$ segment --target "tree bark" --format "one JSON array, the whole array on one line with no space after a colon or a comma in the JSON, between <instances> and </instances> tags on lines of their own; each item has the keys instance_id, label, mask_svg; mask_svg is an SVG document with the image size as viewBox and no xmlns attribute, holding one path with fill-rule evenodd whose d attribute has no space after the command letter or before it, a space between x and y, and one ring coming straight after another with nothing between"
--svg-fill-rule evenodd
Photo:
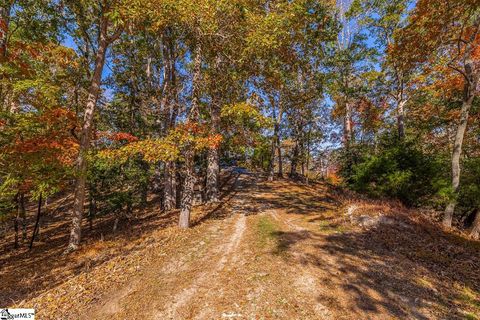
<instances>
[{"instance_id":1,"label":"tree bark","mask_svg":"<svg viewBox=\"0 0 480 320\"><path fill-rule=\"evenodd\" d=\"M176 205L176 166L175 162L171 161L167 161L165 164L164 181L165 179L164 186L164 210L168 212L169 211L175 209Z\"/></svg>"},{"instance_id":2,"label":"tree bark","mask_svg":"<svg viewBox=\"0 0 480 320\"><path fill-rule=\"evenodd\" d=\"M474 97L474 91L476 88L476 81L469 81L471 82L466 82L464 90L464 98L462 104L460 115L460 120L457 129L454 142L451 161L452 179L452 189L455 195L457 193L460 182L460 172L461 174L460 160L462 153L462 145L468 121L469 113ZM452 199L446 207L443 219L443 225L449 229L452 225L452 220L456 204L456 200Z\"/></svg>"},{"instance_id":3,"label":"tree bark","mask_svg":"<svg viewBox=\"0 0 480 320\"><path fill-rule=\"evenodd\" d=\"M100 24L99 43L95 61L94 71L88 94L80 140L79 149L79 153L77 159L77 174L74 193L74 202L72 216L72 223L69 244L66 252L78 249L81 239L81 226L84 207L87 164L86 157L90 147L90 137L92 128L95 109L100 92L101 81L105 60L106 52L109 42L107 38L108 26L108 21L106 17L102 17Z\"/></svg>"},{"instance_id":4,"label":"tree bark","mask_svg":"<svg viewBox=\"0 0 480 320\"><path fill-rule=\"evenodd\" d=\"M281 179L283 176L283 166L282 153L281 146L278 135L277 138L277 146L278 164L278 175Z\"/></svg>"},{"instance_id":5,"label":"tree bark","mask_svg":"<svg viewBox=\"0 0 480 320\"><path fill-rule=\"evenodd\" d=\"M309 176L310 170L309 172L310 160L310 146L311 130L309 130L307 135L306 152L306 173L305 171L306 182L307 186L309 183Z\"/></svg>"},{"instance_id":6,"label":"tree bark","mask_svg":"<svg viewBox=\"0 0 480 320\"><path fill-rule=\"evenodd\" d=\"M278 116L276 120L276 132L275 136L276 140L276 145L278 157L278 175L281 179L283 176L283 167L282 154L280 136L280 128L281 122L283 115L283 108L281 100L279 103L279 109Z\"/></svg>"},{"instance_id":7,"label":"tree bark","mask_svg":"<svg viewBox=\"0 0 480 320\"><path fill-rule=\"evenodd\" d=\"M179 227L183 229L189 228L190 224L190 216L194 194L194 188L196 179L194 169L194 156L195 158L194 146L189 143L184 149L184 161L185 175L184 186L182 194L181 203L179 222ZM190 123L197 123L199 116L199 96L201 76L201 69L202 55L200 43L197 43L194 54L194 68L192 82L192 98L188 121Z\"/></svg>"},{"instance_id":8,"label":"tree bark","mask_svg":"<svg viewBox=\"0 0 480 320\"><path fill-rule=\"evenodd\" d=\"M182 195L180 212L179 223L179 227L183 229L189 228L190 224L190 215L193 201L194 193L194 188L196 180L194 170L194 153L192 148L188 148L185 152L185 164L184 162L185 170L185 177L183 190Z\"/></svg>"},{"instance_id":9,"label":"tree bark","mask_svg":"<svg viewBox=\"0 0 480 320\"><path fill-rule=\"evenodd\" d=\"M398 102L397 109L397 123L398 135L401 140L403 140L405 136L405 129L404 120L405 114L404 107L407 101L403 99L400 98Z\"/></svg>"},{"instance_id":10,"label":"tree bark","mask_svg":"<svg viewBox=\"0 0 480 320\"><path fill-rule=\"evenodd\" d=\"M299 150L298 142L296 140L295 145L295 147L294 147L292 156L290 172L290 176L291 178L295 178L297 175L297 166L298 162Z\"/></svg>"},{"instance_id":11,"label":"tree bark","mask_svg":"<svg viewBox=\"0 0 480 320\"><path fill-rule=\"evenodd\" d=\"M480 236L480 209L477 209L476 216L472 226L472 228L470 232L470 237L474 239L475 240L479 240Z\"/></svg>"},{"instance_id":12,"label":"tree bark","mask_svg":"<svg viewBox=\"0 0 480 320\"><path fill-rule=\"evenodd\" d=\"M218 197L218 188L219 174L220 170L219 167L219 159L218 146L208 149L207 162L208 162L207 167L206 193L208 202L218 202L219 198Z\"/></svg>"},{"instance_id":13,"label":"tree bark","mask_svg":"<svg viewBox=\"0 0 480 320\"><path fill-rule=\"evenodd\" d=\"M274 130L272 138L272 143L270 161L269 168L268 181L274 181L275 157L275 153L277 152L279 164L278 174L279 178L283 176L283 168L281 156L280 137L279 138L280 127L280 123L283 115L283 111L281 106L279 106L278 115L275 115L275 103L273 98L270 99L273 110Z\"/></svg>"},{"instance_id":14,"label":"tree bark","mask_svg":"<svg viewBox=\"0 0 480 320\"><path fill-rule=\"evenodd\" d=\"M275 149L276 151L275 144L276 140L275 137L275 133L274 136L272 139L271 145L270 156L268 171L268 181L273 181L274 179L274 171L275 163L274 165L275 159Z\"/></svg>"},{"instance_id":15,"label":"tree bark","mask_svg":"<svg viewBox=\"0 0 480 320\"><path fill-rule=\"evenodd\" d=\"M216 145L208 149L207 160L206 192L207 202L218 202L219 198L218 192L219 178L220 169L219 164L219 147L220 146ZM212 100L210 111L211 119L211 132L216 135L219 134L220 118L220 110L221 106L219 92L215 91L214 96ZM215 70L219 73L221 66L221 59L218 55L215 62Z\"/></svg>"},{"instance_id":16,"label":"tree bark","mask_svg":"<svg viewBox=\"0 0 480 320\"><path fill-rule=\"evenodd\" d=\"M353 139L353 134L352 113L352 107L351 103L347 102L346 103L345 108L344 131L344 140L345 146L347 150L349 149L352 143Z\"/></svg>"},{"instance_id":17,"label":"tree bark","mask_svg":"<svg viewBox=\"0 0 480 320\"><path fill-rule=\"evenodd\" d=\"M165 109L166 115L166 122L165 126L167 134L175 125L176 117L175 99L176 81L175 56L175 50L172 38L167 29L163 49L165 60L165 83L163 95L165 96L162 104L169 104ZM167 212L176 208L177 200L176 163L173 161L168 161L165 163L164 178L164 210Z\"/></svg>"},{"instance_id":18,"label":"tree bark","mask_svg":"<svg viewBox=\"0 0 480 320\"><path fill-rule=\"evenodd\" d=\"M32 235L31 241L29 247L30 251L32 249L34 240L38 230L39 226L40 219L41 213L42 197L41 193L38 202L38 204L36 220L34 228Z\"/></svg>"},{"instance_id":19,"label":"tree bark","mask_svg":"<svg viewBox=\"0 0 480 320\"><path fill-rule=\"evenodd\" d=\"M15 197L16 207L16 214L14 218L14 230L15 234L14 239L14 248L17 249L19 245L19 223L20 213L19 202L18 197L19 199L19 195L18 193Z\"/></svg>"},{"instance_id":20,"label":"tree bark","mask_svg":"<svg viewBox=\"0 0 480 320\"><path fill-rule=\"evenodd\" d=\"M18 205L19 209L19 215L21 219L22 229L22 242L25 242L27 239L27 227L26 214L25 201L25 197L23 193L20 193L18 200L19 201Z\"/></svg>"}]
</instances>

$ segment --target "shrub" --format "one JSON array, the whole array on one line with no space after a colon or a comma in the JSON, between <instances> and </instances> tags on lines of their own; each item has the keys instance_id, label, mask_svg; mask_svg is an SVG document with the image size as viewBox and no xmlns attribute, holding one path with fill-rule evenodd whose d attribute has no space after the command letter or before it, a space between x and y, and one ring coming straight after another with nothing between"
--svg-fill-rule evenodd
<instances>
[{"instance_id":1,"label":"shrub","mask_svg":"<svg viewBox=\"0 0 480 320\"><path fill-rule=\"evenodd\" d=\"M446 180L442 173L446 171L442 166L443 160L424 152L412 141L401 141L387 137L382 140L375 153L371 148L363 146L357 147L341 157L342 161L341 173L347 184L354 190L376 197L393 197L409 205L418 205L429 201L442 190Z\"/></svg>"}]
</instances>

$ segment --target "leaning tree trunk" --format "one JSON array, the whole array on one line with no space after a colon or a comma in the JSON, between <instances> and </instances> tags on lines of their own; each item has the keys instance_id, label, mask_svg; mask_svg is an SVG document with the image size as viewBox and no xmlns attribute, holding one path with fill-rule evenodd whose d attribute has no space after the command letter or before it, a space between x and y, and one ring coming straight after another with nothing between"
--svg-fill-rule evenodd
<instances>
[{"instance_id":1,"label":"leaning tree trunk","mask_svg":"<svg viewBox=\"0 0 480 320\"><path fill-rule=\"evenodd\" d=\"M464 90L464 98L461 109L460 118L455 137L451 161L452 169L452 189L455 195L457 193L460 181L460 160L462 152L462 145L468 121L469 113L474 97L474 91L476 87L473 82L466 82ZM448 228L452 226L453 215L456 203L456 199L452 199L448 204L445 210L443 220L443 225Z\"/></svg>"},{"instance_id":2,"label":"leaning tree trunk","mask_svg":"<svg viewBox=\"0 0 480 320\"><path fill-rule=\"evenodd\" d=\"M79 148L79 152L77 160L77 174L74 193L74 199L72 219L72 224L69 243L67 251L73 251L78 249L81 239L81 226L84 206L87 166L87 162L86 158L90 145L90 137L93 124L94 113L100 90L102 73L105 61L106 51L109 43L107 36L108 24L106 18L103 18L100 25L99 43L95 61L94 71L89 90L80 140Z\"/></svg>"},{"instance_id":3,"label":"leaning tree trunk","mask_svg":"<svg viewBox=\"0 0 480 320\"><path fill-rule=\"evenodd\" d=\"M472 228L470 232L470 237L474 239L475 240L479 240L480 236L480 209L477 209L477 210L474 222L473 223Z\"/></svg>"},{"instance_id":4,"label":"leaning tree trunk","mask_svg":"<svg viewBox=\"0 0 480 320\"><path fill-rule=\"evenodd\" d=\"M29 250L31 250L32 249L36 234L37 234L39 228L39 224L41 215L42 195L43 194L40 194L38 202L37 213L36 220L32 234L31 241L30 240Z\"/></svg>"},{"instance_id":5,"label":"leaning tree trunk","mask_svg":"<svg viewBox=\"0 0 480 320\"><path fill-rule=\"evenodd\" d=\"M190 216L194 194L194 188L196 180L194 169L194 160L195 154L193 145L190 143L184 147L184 162L185 174L184 187L183 189L180 208L179 227L183 229L189 228L190 224ZM201 74L201 64L202 56L200 44L197 44L195 49L194 58L194 67L192 83L192 98L191 107L189 113L188 122L194 124L198 122L199 112L199 89Z\"/></svg>"}]
</instances>

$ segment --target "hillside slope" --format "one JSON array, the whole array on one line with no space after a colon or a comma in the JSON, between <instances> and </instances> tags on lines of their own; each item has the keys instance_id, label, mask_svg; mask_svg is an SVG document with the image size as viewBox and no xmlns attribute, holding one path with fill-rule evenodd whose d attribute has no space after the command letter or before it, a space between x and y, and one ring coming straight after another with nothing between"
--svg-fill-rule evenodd
<instances>
[{"instance_id":1,"label":"hillside slope","mask_svg":"<svg viewBox=\"0 0 480 320\"><path fill-rule=\"evenodd\" d=\"M192 229L180 233L175 227L156 228L134 246L94 267L85 262L75 275L15 305L25 307L36 307L40 319L320 319L445 319L474 319L480 312L479 244L441 231L417 217L389 211L389 217L363 226L347 215L347 207L328 185L316 184L308 186L285 180L267 182L253 175L243 174L236 181L230 193L215 207L204 207L195 214L196 223ZM89 259L96 260L95 251Z\"/></svg>"}]
</instances>

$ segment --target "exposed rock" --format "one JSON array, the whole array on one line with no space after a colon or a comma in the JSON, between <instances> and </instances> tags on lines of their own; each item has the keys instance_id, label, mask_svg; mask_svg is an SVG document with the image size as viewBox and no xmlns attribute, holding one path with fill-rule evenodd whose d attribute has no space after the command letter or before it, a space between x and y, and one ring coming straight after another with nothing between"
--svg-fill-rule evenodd
<instances>
[{"instance_id":1,"label":"exposed rock","mask_svg":"<svg viewBox=\"0 0 480 320\"><path fill-rule=\"evenodd\" d=\"M347 210L347 214L352 224L367 228L372 227L379 225L395 225L400 226L405 228L409 228L409 225L403 222L388 216L382 215L373 216L367 215L354 215L354 213L359 207L355 205L351 205Z\"/></svg>"}]
</instances>

